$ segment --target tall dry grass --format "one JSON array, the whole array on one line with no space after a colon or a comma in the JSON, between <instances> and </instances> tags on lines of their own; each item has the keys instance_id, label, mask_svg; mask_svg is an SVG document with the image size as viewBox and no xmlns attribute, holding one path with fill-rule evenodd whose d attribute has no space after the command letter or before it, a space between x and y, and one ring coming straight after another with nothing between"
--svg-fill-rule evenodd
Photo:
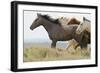
<instances>
[{"instance_id":1,"label":"tall dry grass","mask_svg":"<svg viewBox=\"0 0 100 73\"><path fill-rule=\"evenodd\" d=\"M74 50L74 53L72 50L74 49L70 49L70 51L65 49L53 48L38 47L32 46L34 47L28 48L24 48L24 55L23 53L24 57L24 62L28 62L41 61L47 61L62 60L74 60L89 59L90 57L90 50L86 50L82 51L82 50L78 48L77 50Z\"/></svg>"}]
</instances>

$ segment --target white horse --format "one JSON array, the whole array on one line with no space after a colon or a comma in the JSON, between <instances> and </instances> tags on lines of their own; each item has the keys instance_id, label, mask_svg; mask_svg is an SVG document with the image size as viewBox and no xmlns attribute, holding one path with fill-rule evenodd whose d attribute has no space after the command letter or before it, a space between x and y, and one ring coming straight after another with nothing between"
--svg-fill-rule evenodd
<instances>
[{"instance_id":1,"label":"white horse","mask_svg":"<svg viewBox=\"0 0 100 73\"><path fill-rule=\"evenodd\" d=\"M79 34L83 32L84 31L88 31L91 35L91 21L87 19L84 17L83 18L83 22L81 23L80 24L76 30L76 33ZM90 44L88 44L87 50L90 50Z\"/></svg>"},{"instance_id":2,"label":"white horse","mask_svg":"<svg viewBox=\"0 0 100 73\"><path fill-rule=\"evenodd\" d=\"M83 22L81 23L80 24L77 29L76 32L78 34L79 34L85 30L89 32L91 32L91 21L87 19L84 17L83 18Z\"/></svg>"}]
</instances>

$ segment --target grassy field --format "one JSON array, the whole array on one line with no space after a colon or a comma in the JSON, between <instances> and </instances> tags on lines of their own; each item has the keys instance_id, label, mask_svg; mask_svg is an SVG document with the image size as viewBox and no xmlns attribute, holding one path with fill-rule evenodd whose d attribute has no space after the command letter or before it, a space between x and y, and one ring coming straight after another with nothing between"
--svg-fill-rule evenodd
<instances>
[{"instance_id":1,"label":"grassy field","mask_svg":"<svg viewBox=\"0 0 100 73\"><path fill-rule=\"evenodd\" d=\"M66 50L66 49L52 48L38 47L32 46L34 47L28 48L24 48L24 62L28 62L41 61L47 61L62 60L76 60L85 59L89 59L90 57L90 50L87 51L86 49L84 52L86 53L81 52L83 51L79 49L79 48L76 50L72 51L73 49Z\"/></svg>"}]
</instances>

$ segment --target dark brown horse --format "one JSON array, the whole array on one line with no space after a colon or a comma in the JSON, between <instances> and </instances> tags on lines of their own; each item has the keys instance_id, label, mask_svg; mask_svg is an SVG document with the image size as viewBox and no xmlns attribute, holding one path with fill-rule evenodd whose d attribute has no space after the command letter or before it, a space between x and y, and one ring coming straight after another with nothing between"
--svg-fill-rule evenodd
<instances>
[{"instance_id":1,"label":"dark brown horse","mask_svg":"<svg viewBox=\"0 0 100 73\"><path fill-rule=\"evenodd\" d=\"M57 41L67 41L73 39L75 39L79 44L82 48L85 47L87 47L87 43L89 42L82 43L83 39L82 41L82 37L80 33L79 36L77 33L76 35L76 30L78 26L79 25L68 25L64 28L62 28L62 27L58 20L57 19L55 20L46 15L37 14L38 18L36 19L35 20L32 24L30 28L32 30L41 25L45 28L48 33L49 37L52 41L51 47L53 48L57 47L56 46ZM84 39L88 40L88 38L84 36Z\"/></svg>"}]
</instances>

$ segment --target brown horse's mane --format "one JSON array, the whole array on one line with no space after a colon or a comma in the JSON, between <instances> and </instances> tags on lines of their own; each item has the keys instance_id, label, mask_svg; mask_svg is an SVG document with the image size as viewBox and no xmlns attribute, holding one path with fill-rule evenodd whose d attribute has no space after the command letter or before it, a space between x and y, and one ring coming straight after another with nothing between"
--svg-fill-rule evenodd
<instances>
[{"instance_id":1,"label":"brown horse's mane","mask_svg":"<svg viewBox=\"0 0 100 73\"><path fill-rule=\"evenodd\" d=\"M41 15L41 16L49 21L50 21L56 24L61 25L58 19L54 19L47 15Z\"/></svg>"}]
</instances>

